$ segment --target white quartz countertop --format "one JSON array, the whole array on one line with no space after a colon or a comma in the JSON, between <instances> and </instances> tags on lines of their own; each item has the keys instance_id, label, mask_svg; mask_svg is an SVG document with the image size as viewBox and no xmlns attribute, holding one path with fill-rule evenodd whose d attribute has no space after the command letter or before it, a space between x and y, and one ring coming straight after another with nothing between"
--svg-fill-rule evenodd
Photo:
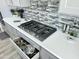
<instances>
[{"instance_id":1,"label":"white quartz countertop","mask_svg":"<svg viewBox=\"0 0 79 59\"><path fill-rule=\"evenodd\" d=\"M22 33L31 39L39 45L45 49L50 53L55 55L56 56L60 59L79 59L79 38L78 38L74 40L67 40L68 35L67 35L63 33L59 30L56 31L58 32L56 32L49 37L44 41L42 42L30 35L31 34L26 33L17 26L27 21L25 21L25 20L18 17L12 17L10 18L4 18L3 20L13 27L15 28ZM21 20L21 22L15 22L17 23L12 22L15 20Z\"/></svg>"},{"instance_id":2,"label":"white quartz countertop","mask_svg":"<svg viewBox=\"0 0 79 59\"><path fill-rule=\"evenodd\" d=\"M59 31L58 31L55 33L43 42L43 45L48 48L45 48L53 54L57 56L61 59L79 59L79 40L78 39L72 40L67 40L67 35Z\"/></svg>"}]
</instances>

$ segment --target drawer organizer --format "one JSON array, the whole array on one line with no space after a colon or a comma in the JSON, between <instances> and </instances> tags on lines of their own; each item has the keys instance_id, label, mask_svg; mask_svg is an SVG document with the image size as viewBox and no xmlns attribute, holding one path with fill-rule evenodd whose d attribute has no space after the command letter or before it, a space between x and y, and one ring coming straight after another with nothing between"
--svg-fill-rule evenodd
<instances>
[{"instance_id":1,"label":"drawer organizer","mask_svg":"<svg viewBox=\"0 0 79 59\"><path fill-rule=\"evenodd\" d=\"M38 50L25 40L23 38L20 38L16 39L13 41L12 39L11 41L14 45L14 46L17 50L17 51L21 56L23 59L39 59L39 50Z\"/></svg>"}]
</instances>

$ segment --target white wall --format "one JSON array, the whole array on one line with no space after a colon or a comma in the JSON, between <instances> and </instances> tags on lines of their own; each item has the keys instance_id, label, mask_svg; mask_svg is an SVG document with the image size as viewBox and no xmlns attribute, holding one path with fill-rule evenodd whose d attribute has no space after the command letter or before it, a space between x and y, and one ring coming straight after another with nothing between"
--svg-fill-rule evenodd
<instances>
[{"instance_id":1,"label":"white wall","mask_svg":"<svg viewBox=\"0 0 79 59\"><path fill-rule=\"evenodd\" d=\"M8 6L6 2L6 0L0 0L0 10L4 19L6 17L11 17L12 15Z\"/></svg>"}]
</instances>

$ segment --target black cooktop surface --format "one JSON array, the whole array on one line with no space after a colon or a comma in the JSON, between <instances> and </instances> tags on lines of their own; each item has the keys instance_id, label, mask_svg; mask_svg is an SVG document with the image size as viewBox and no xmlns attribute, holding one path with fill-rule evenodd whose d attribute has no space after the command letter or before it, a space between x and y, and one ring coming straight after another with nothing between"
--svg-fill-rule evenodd
<instances>
[{"instance_id":1,"label":"black cooktop surface","mask_svg":"<svg viewBox=\"0 0 79 59\"><path fill-rule=\"evenodd\" d=\"M19 27L30 34L31 35L40 40L41 41L43 41L48 37L55 32L56 32L57 29L46 25L36 21L32 20L31 21L21 24Z\"/></svg>"}]
</instances>

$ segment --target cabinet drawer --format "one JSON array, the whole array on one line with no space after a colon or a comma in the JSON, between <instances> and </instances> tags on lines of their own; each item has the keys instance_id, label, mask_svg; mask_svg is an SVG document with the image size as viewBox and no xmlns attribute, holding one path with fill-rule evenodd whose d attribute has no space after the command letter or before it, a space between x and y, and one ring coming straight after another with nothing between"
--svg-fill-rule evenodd
<instances>
[{"instance_id":1,"label":"cabinet drawer","mask_svg":"<svg viewBox=\"0 0 79 59\"><path fill-rule=\"evenodd\" d=\"M22 34L21 32L17 31L18 35L18 36L23 38L32 45L39 50L40 50L40 46L29 38Z\"/></svg>"},{"instance_id":2,"label":"cabinet drawer","mask_svg":"<svg viewBox=\"0 0 79 59\"><path fill-rule=\"evenodd\" d=\"M17 46L17 42L16 44L17 40L22 40L20 39L16 39L13 41L12 39L11 41L14 45L14 46L19 54L20 54L23 59L39 59L39 51L35 48L37 50L34 50L33 54L26 54L22 48L18 45ZM27 46L29 44L30 45L28 42ZM25 42L25 41L24 40L24 42ZM20 42L20 44L21 44L21 43ZM27 50L27 47L26 48Z\"/></svg>"}]
</instances>

